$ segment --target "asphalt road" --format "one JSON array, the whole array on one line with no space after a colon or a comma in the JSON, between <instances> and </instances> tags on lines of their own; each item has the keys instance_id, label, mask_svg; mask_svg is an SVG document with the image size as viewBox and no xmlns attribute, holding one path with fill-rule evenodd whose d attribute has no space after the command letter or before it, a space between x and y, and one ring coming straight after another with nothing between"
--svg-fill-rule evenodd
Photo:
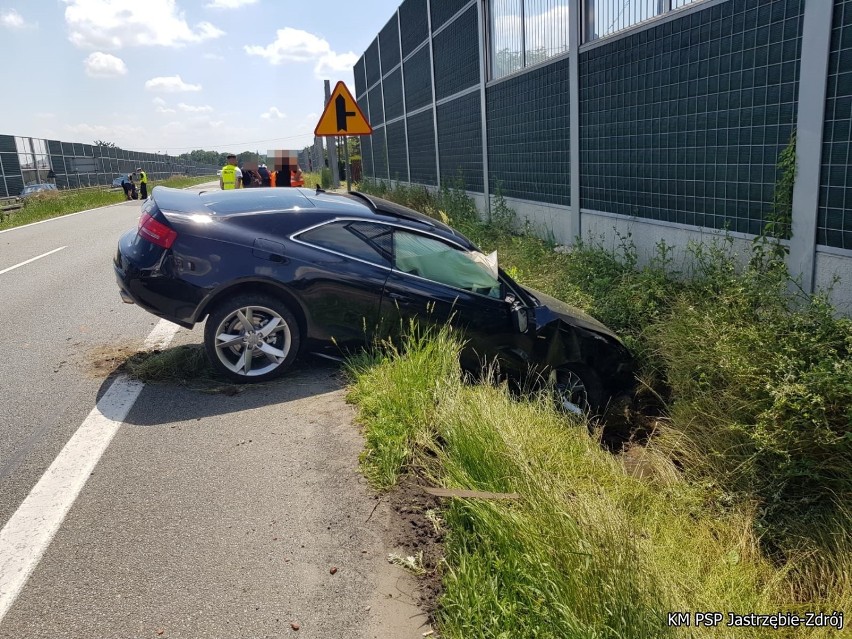
<instances>
[{"instance_id":1,"label":"asphalt road","mask_svg":"<svg viewBox=\"0 0 852 639\"><path fill-rule=\"evenodd\" d=\"M32 572L0 623L0 638L127 637L372 637L393 639L420 636L429 628L414 599L412 579L386 561L394 515L368 490L356 467L362 444L336 365L306 360L283 380L230 395L162 384L144 386ZM120 303L110 263L119 235L136 224L140 204L135 201L0 233L0 348L4 354L0 375L0 527L9 528L21 505L112 384L113 356L140 347L159 321L137 307ZM173 344L201 343L201 328L177 331ZM40 255L40 259L6 270Z\"/></svg>"}]
</instances>

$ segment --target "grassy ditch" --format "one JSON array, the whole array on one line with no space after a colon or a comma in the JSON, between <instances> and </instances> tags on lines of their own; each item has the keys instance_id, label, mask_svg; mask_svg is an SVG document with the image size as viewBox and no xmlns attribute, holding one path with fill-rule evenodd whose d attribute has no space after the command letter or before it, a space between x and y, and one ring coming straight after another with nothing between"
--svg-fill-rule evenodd
<instances>
[{"instance_id":1,"label":"grassy ditch","mask_svg":"<svg viewBox=\"0 0 852 639\"><path fill-rule=\"evenodd\" d=\"M123 202L125 198L122 189L104 190L95 188L86 190L45 192L25 198L23 208L16 211L0 223L0 230L60 216L76 212ZM149 182L149 189L159 185L177 188L182 188L218 179L214 176L195 177L173 176L165 180Z\"/></svg>"},{"instance_id":2,"label":"grassy ditch","mask_svg":"<svg viewBox=\"0 0 852 639\"><path fill-rule=\"evenodd\" d=\"M613 250L589 240L567 253L554 252L553 244L517 231L513 214L498 197L490 221L480 222L470 200L458 190L431 194L417 188L388 189L368 183L360 187L447 220L486 250L497 250L503 266L524 283L578 305L621 333L642 361L646 393L660 398L663 415L648 446L638 448L648 469L642 479L625 474L619 457L604 453L584 429L573 429L543 403L512 403L498 389L460 386L450 348L413 338L407 348L355 361L352 397L358 404L368 438L363 467L375 485L390 487L401 472L417 470L441 484L523 494L518 504L454 501L444 515L449 527L444 598L439 612L447 636L634 637L678 635L664 625L663 611L706 609L767 612L798 609L852 610L852 321L833 317L833 310L823 298L790 294L781 253L758 244L746 267L734 253L732 241L690 246L691 265L674 274L671 248L661 244L654 260L643 267L628 236ZM683 636L724 636L718 632L693 628ZM820 630L800 628L788 636L822 636ZM736 629L736 636L767 636L763 633Z\"/></svg>"}]
</instances>

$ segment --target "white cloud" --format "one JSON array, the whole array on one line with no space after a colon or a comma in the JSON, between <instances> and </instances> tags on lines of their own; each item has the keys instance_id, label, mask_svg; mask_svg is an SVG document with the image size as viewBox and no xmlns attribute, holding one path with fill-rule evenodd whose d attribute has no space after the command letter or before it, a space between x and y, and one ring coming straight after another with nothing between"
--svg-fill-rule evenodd
<instances>
[{"instance_id":1,"label":"white cloud","mask_svg":"<svg viewBox=\"0 0 852 639\"><path fill-rule=\"evenodd\" d=\"M329 54L322 57L318 62L315 68L315 73L319 76L338 73L347 72L351 75L354 66L359 57L353 52L338 54L331 52Z\"/></svg>"},{"instance_id":2,"label":"white cloud","mask_svg":"<svg viewBox=\"0 0 852 639\"><path fill-rule=\"evenodd\" d=\"M264 58L274 65L279 65L285 62L313 62L315 74L319 77L324 73L350 71L359 57L354 53L335 53L326 40L308 32L288 27L277 31L277 36L275 41L266 46L254 45L248 45L244 47L246 53Z\"/></svg>"},{"instance_id":3,"label":"white cloud","mask_svg":"<svg viewBox=\"0 0 852 639\"><path fill-rule=\"evenodd\" d=\"M157 113L168 114L172 114L176 113L176 109L169 108L162 106L157 106L156 111Z\"/></svg>"},{"instance_id":4,"label":"white cloud","mask_svg":"<svg viewBox=\"0 0 852 639\"><path fill-rule=\"evenodd\" d=\"M198 106L190 105L183 103L179 103L178 106L179 109L184 112L203 113L213 112L213 107L208 105Z\"/></svg>"},{"instance_id":5,"label":"white cloud","mask_svg":"<svg viewBox=\"0 0 852 639\"><path fill-rule=\"evenodd\" d=\"M72 43L81 48L114 50L129 46L156 46L179 47L220 37L225 32L208 22L200 22L193 27L188 24L184 12L179 10L174 0L62 0L66 3L65 18L69 31L69 38Z\"/></svg>"},{"instance_id":6,"label":"white cloud","mask_svg":"<svg viewBox=\"0 0 852 639\"><path fill-rule=\"evenodd\" d=\"M233 9L245 6L256 4L258 0L211 0L213 1L205 5L206 8L221 9Z\"/></svg>"},{"instance_id":7,"label":"white cloud","mask_svg":"<svg viewBox=\"0 0 852 639\"><path fill-rule=\"evenodd\" d=\"M155 97L152 101L155 105L161 106L165 106L166 102L163 98L159 97Z\"/></svg>"},{"instance_id":8,"label":"white cloud","mask_svg":"<svg viewBox=\"0 0 852 639\"><path fill-rule=\"evenodd\" d=\"M0 23L5 27L19 29L24 27L25 22L22 16L14 9L10 9L0 13Z\"/></svg>"},{"instance_id":9,"label":"white cloud","mask_svg":"<svg viewBox=\"0 0 852 639\"><path fill-rule=\"evenodd\" d=\"M264 119L270 120L274 118L277 119L283 119L287 117L285 113L281 112L277 107L272 106L267 112L263 113L260 117Z\"/></svg>"},{"instance_id":10,"label":"white cloud","mask_svg":"<svg viewBox=\"0 0 852 639\"><path fill-rule=\"evenodd\" d=\"M123 60L115 56L101 52L93 52L84 61L84 65L86 73L89 77L98 78L113 78L122 76L127 74L128 70L126 65Z\"/></svg>"},{"instance_id":11,"label":"white cloud","mask_svg":"<svg viewBox=\"0 0 852 639\"><path fill-rule=\"evenodd\" d=\"M179 75L173 75L175 76L157 77L146 81L145 86L146 90L164 92L196 92L202 89L201 85L195 84L189 84L183 81Z\"/></svg>"},{"instance_id":12,"label":"white cloud","mask_svg":"<svg viewBox=\"0 0 852 639\"><path fill-rule=\"evenodd\" d=\"M20 13L14 9L9 9L0 12L0 25L7 28L14 29L22 29L37 26L26 22L26 21Z\"/></svg>"}]
</instances>

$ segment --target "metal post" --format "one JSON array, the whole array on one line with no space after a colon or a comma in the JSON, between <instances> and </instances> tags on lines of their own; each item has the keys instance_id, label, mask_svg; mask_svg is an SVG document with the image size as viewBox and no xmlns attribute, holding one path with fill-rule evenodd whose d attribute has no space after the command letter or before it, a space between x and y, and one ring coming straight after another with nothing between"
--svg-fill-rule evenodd
<instances>
[{"instance_id":1,"label":"metal post","mask_svg":"<svg viewBox=\"0 0 852 639\"><path fill-rule=\"evenodd\" d=\"M36 174L36 183L41 183L40 174L34 146L33 142L33 138L28 138L29 142L30 150L32 155L34 167Z\"/></svg>"},{"instance_id":2,"label":"metal post","mask_svg":"<svg viewBox=\"0 0 852 639\"><path fill-rule=\"evenodd\" d=\"M347 188L347 192L351 192L351 173L349 153L348 146L348 136L343 136L344 146L345 169Z\"/></svg>"},{"instance_id":3,"label":"metal post","mask_svg":"<svg viewBox=\"0 0 852 639\"><path fill-rule=\"evenodd\" d=\"M436 173L436 182L438 187L441 188L440 153L438 135L437 112L435 79L434 64L434 55L431 18L431 0L427 0L427 18L428 38L430 57L430 72L432 95L433 123L434 130Z\"/></svg>"},{"instance_id":4,"label":"metal post","mask_svg":"<svg viewBox=\"0 0 852 639\"><path fill-rule=\"evenodd\" d=\"M314 170L317 171L317 170L321 172L321 170L324 165L324 156L323 149L322 140L319 136L315 136L314 147L314 151L315 165Z\"/></svg>"},{"instance_id":5,"label":"metal post","mask_svg":"<svg viewBox=\"0 0 852 639\"><path fill-rule=\"evenodd\" d=\"M575 239L581 237L580 162L580 156L579 73L580 18L579 13L580 0L569 0L569 142L570 164L569 168L570 178L570 211L568 226L569 242L573 243Z\"/></svg>"},{"instance_id":6,"label":"metal post","mask_svg":"<svg viewBox=\"0 0 852 639\"><path fill-rule=\"evenodd\" d=\"M788 259L788 268L793 277L801 276L801 285L805 292L811 293L814 287L816 240L819 200L819 184L820 178L827 78L833 14L833 3L810 1L805 3L804 10L798 103L796 147L796 178L793 191L792 214L792 234Z\"/></svg>"},{"instance_id":7,"label":"metal post","mask_svg":"<svg viewBox=\"0 0 852 639\"><path fill-rule=\"evenodd\" d=\"M327 143L327 148L329 167L331 171L332 183L332 188L339 188L340 184L338 170L338 165L336 147L336 137L332 136L326 137ZM330 101L331 92L330 89L330 80L324 80L325 94L325 98L324 109Z\"/></svg>"},{"instance_id":8,"label":"metal post","mask_svg":"<svg viewBox=\"0 0 852 639\"><path fill-rule=\"evenodd\" d=\"M384 156L387 178L389 186L391 180L389 154L388 149L388 137L387 114L385 103L383 83L385 70L383 68L381 56L381 44L380 37L377 36L376 39L380 71L380 78L379 85L382 104L383 123L384 133ZM375 147L372 152L375 153Z\"/></svg>"},{"instance_id":9,"label":"metal post","mask_svg":"<svg viewBox=\"0 0 852 639\"><path fill-rule=\"evenodd\" d=\"M407 110L407 104L405 96L405 78L403 58L404 56L401 41L401 23L399 15L399 8L396 12L397 21L400 57L400 73L402 88L403 110L403 119L405 140L407 180L409 184L412 182L410 170L410 150L408 144L408 134L407 121L408 117Z\"/></svg>"},{"instance_id":10,"label":"metal post","mask_svg":"<svg viewBox=\"0 0 852 639\"><path fill-rule=\"evenodd\" d=\"M490 182L488 156L487 121L486 112L487 103L486 96L486 85L487 77L486 64L487 28L484 11L483 2L477 2L477 10L480 42L479 49L480 84L480 98L481 120L483 179L483 191L485 203L485 211L487 219L491 219Z\"/></svg>"}]
</instances>

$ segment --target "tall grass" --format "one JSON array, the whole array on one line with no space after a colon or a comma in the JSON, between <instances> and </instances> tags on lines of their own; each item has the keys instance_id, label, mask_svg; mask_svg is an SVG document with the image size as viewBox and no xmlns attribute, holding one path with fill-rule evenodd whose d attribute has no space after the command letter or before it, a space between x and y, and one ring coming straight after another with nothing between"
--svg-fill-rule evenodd
<instances>
[{"instance_id":1,"label":"tall grass","mask_svg":"<svg viewBox=\"0 0 852 639\"><path fill-rule=\"evenodd\" d=\"M653 260L641 267L630 236L622 237L616 249L605 249L601 241L589 237L566 253L554 252L552 243L518 231L519 224L479 220L468 199L457 189L430 193L417 186L394 190L366 182L361 187L450 222L486 250L498 250L502 266L524 283L577 305L621 333L643 364L642 380L665 402L650 450L668 464L682 486L701 504L697 511L720 514L740 523L734 536L745 540L758 561L774 567L766 575L787 602L839 601L849 608L852 579L852 321L837 317L824 297L796 294L782 263L783 252L760 243L751 258L736 255L732 240L687 247L692 260L675 273L671 247L661 243ZM537 420L528 422L528 437L536 437L543 425ZM649 507L663 509L667 502L654 500ZM654 534L668 534L662 524ZM486 418L478 426L490 429Z\"/></svg>"},{"instance_id":2,"label":"tall grass","mask_svg":"<svg viewBox=\"0 0 852 639\"><path fill-rule=\"evenodd\" d=\"M126 198L121 189L108 190L89 189L73 191L50 191L40 193L25 199L23 208L16 211L0 223L0 229L9 228L85 210L123 202ZM167 179L149 182L149 190L158 185L181 188L218 179L214 176L193 177L185 176L173 176Z\"/></svg>"},{"instance_id":3,"label":"tall grass","mask_svg":"<svg viewBox=\"0 0 852 639\"><path fill-rule=\"evenodd\" d=\"M459 344L449 328L410 338L403 348L374 353L349 363L355 380L349 397L357 403L369 439L364 461L368 476L383 486L392 483L400 471L414 469L442 486L521 494L518 501L450 500L443 515L448 530L443 575L444 591L437 610L443 636L456 638L691 637L729 636L711 629L677 629L666 626L667 612L703 610L776 612L814 606L840 610L852 602L848 588L804 601L791 595L788 566L777 566L761 552L750 509L714 505L703 487L686 481L665 453L652 446L643 451L643 477L633 476L618 457L605 452L583 424L568 421L546 401L517 402L503 388L463 383L458 366ZM801 629L783 636L808 637L831 636L820 629ZM765 629L737 629L733 637L766 637Z\"/></svg>"}]
</instances>

